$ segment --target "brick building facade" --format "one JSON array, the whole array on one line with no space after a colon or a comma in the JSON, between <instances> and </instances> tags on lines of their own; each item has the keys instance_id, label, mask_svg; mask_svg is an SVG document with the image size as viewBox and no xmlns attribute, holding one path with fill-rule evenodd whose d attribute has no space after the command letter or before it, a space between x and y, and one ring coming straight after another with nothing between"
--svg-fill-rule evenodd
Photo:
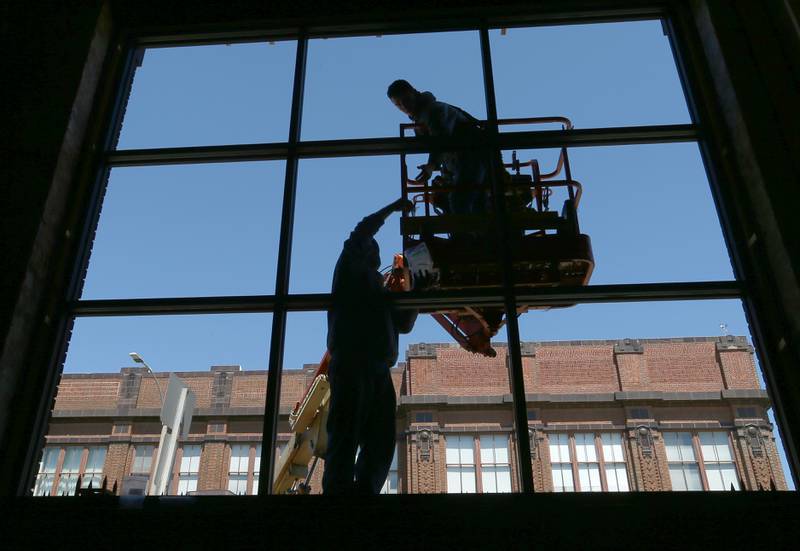
<instances>
[{"instance_id":1,"label":"brick building facade","mask_svg":"<svg viewBox=\"0 0 800 551\"><path fill-rule=\"evenodd\" d=\"M769 398L760 387L752 348L743 337L721 337L606 341L528 342L522 344L533 471L536 491L654 491L676 489L787 489L768 413ZM416 493L519 491L505 346L499 344L497 358L482 358L449 344L415 344L407 349L406 360L392 370L397 396L397 456L384 492ZM78 476L97 485L102 476L121 491L150 476L161 427L159 420L160 396L155 377L165 389L168 374L127 367L116 373L63 375L59 387L34 494L51 495L73 492ZM196 395L196 407L189 436L181 440L168 493L257 493L266 371L242 371L236 366L213 366L210 371L176 373ZM288 414L311 380L316 365L283 372L279 448L288 438ZM312 489L319 491L322 465L312 478Z\"/></svg>"}]
</instances>

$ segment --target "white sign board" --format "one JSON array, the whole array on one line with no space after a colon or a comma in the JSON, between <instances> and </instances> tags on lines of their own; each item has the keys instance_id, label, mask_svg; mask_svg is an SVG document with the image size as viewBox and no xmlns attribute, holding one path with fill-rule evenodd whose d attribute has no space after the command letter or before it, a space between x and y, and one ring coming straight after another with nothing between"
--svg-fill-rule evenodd
<instances>
[{"instance_id":1,"label":"white sign board","mask_svg":"<svg viewBox=\"0 0 800 551\"><path fill-rule=\"evenodd\" d=\"M178 378L175 374L171 373L167 393L161 411L160 418L163 425L156 458L156 463L150 491L150 495L163 495L167 489L166 487L173 467L178 438L178 429L182 438L188 436L196 401L194 393L190 391L187 385Z\"/></svg>"}]
</instances>

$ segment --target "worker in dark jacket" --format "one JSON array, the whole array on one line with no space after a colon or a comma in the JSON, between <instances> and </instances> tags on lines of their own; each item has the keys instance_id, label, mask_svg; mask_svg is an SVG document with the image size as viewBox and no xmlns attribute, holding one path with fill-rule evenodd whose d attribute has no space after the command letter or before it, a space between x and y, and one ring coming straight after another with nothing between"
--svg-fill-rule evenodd
<instances>
[{"instance_id":1,"label":"worker in dark jacket","mask_svg":"<svg viewBox=\"0 0 800 551\"><path fill-rule=\"evenodd\" d=\"M472 151L430 153L427 163L419 166L422 172L414 179L419 183L427 182L434 170L441 170L448 185L464 190L450 193L442 206L445 214L465 214L486 212L487 207L486 203L487 191L490 185L488 161ZM415 124L417 134L436 136L476 136L483 131L478 120L458 107L438 101L431 92L419 92L411 84L404 80L396 80L388 87L387 94L394 105L409 117Z\"/></svg>"},{"instance_id":2,"label":"worker in dark jacket","mask_svg":"<svg viewBox=\"0 0 800 551\"><path fill-rule=\"evenodd\" d=\"M331 392L329 415L327 422L328 442L322 486L324 494L376 494L380 492L390 468L395 446L395 415L396 399L390 372L398 357L398 334L411 332L417 316L417 310L397 310L387 299L387 291L380 271L380 251L374 236L391 213L414 208L408 200L400 199L360 221L344 245L334 272L332 290L333 305L328 312L328 349L331 354L329 373ZM357 462L356 453L360 446Z\"/></svg>"}]
</instances>

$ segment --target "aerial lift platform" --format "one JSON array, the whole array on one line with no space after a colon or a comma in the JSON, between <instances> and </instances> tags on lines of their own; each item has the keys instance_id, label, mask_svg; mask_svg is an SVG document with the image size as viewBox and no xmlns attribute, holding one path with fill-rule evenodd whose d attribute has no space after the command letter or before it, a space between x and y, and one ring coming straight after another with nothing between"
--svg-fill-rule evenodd
<instances>
[{"instance_id":1,"label":"aerial lift platform","mask_svg":"<svg viewBox=\"0 0 800 551\"><path fill-rule=\"evenodd\" d=\"M572 177L567 147L561 147L555 167L543 173L538 159L519 161L515 150L499 176L503 179L511 238L513 281L517 288L530 288L587 285L592 273L594 262L589 235L581 234L577 215L582 193L582 184ZM492 230L497 224L492 214L445 214L439 206L447 193L464 190L447 185L446 177L437 177L421 184L409 179L405 153L401 155L402 196L423 207L423 215L416 216L413 211L400 218L403 247L412 269L416 253L420 251L435 268L435 282L431 288L445 290L502 286L502 275ZM495 308L424 309L420 311L428 313L467 351L492 357L496 355L490 341L505 323L503 309ZM498 119L498 126L519 125L560 124L563 129L572 129L572 123L565 117ZM566 196L560 212L551 209L551 199L559 188L566 190ZM476 233L481 239L456 239L455 234ZM401 128L401 137L415 126L405 123ZM522 304L517 311L517 316L534 307ZM573 306L565 304L546 308Z\"/></svg>"},{"instance_id":2,"label":"aerial lift platform","mask_svg":"<svg viewBox=\"0 0 800 551\"><path fill-rule=\"evenodd\" d=\"M572 177L567 148L562 146L555 167L543 172L537 159L519 161L515 150L508 162L503 161L503 179L511 238L513 280L517 289L587 285L594 267L590 237L579 232L578 213L583 186ZM432 270L429 289L469 289L498 287L503 283L493 235L496 222L491 213L461 215L445 213L441 206L448 192L464 191L448 185L445 174L421 184L409 179L406 154L401 154L401 187L403 197L422 207L423 214L404 213L400 223L404 254L395 254L391 271L385 276L387 287L395 291L410 290L409 270L413 271L420 261ZM330 356L326 351L307 390L289 416L291 436L276 465L272 492L302 494L310 492L310 480L319 459L324 457L327 445L326 425L330 395L327 373ZM429 314L467 351L491 357L497 355L490 342L506 322L503 308L423 308L419 312ZM560 124L563 129L572 129L572 123L565 117L498 119L498 126L513 125ZM557 189L567 190L560 212L552 209L550 203ZM414 128L414 124L400 124L401 137ZM516 315L523 313L539 306L519 305ZM470 235L469 239L458 239L458 235ZM573 306L560 304L546 308Z\"/></svg>"}]
</instances>

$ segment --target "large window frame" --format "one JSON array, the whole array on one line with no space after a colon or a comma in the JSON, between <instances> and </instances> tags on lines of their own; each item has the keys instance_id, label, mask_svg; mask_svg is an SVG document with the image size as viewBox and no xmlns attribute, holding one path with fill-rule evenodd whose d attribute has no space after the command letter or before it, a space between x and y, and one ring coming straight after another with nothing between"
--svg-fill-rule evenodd
<instances>
[{"instance_id":1,"label":"large window frame","mask_svg":"<svg viewBox=\"0 0 800 551\"><path fill-rule=\"evenodd\" d=\"M664 433L664 441L672 486L672 490L685 491L689 490L708 491L740 491L742 486L742 473L734 451L735 447L730 432L723 430L706 430L702 431L669 431ZM696 488L689 488L687 473L695 471ZM684 488L676 487L675 475L680 471ZM719 472L719 483L708 473L716 467ZM724 446L726 457L719 457L720 446ZM727 478L723 472L728 474Z\"/></svg>"},{"instance_id":2,"label":"large window frame","mask_svg":"<svg viewBox=\"0 0 800 551\"><path fill-rule=\"evenodd\" d=\"M530 14L471 16L456 19L445 17L409 23L340 24L330 27L281 27L241 30L228 28L161 34L135 29L118 45L119 66L112 74L117 83L115 98L105 113L105 136L94 152L94 188L89 199L70 282L49 369L48 386L39 411L28 454L28 463L20 483L20 493L26 493L31 486L56 383L66 352L69 332L76 317L134 315L269 312L273 314L264 420L262 462L267 481L272 479L277 426L287 313L297 311L325 310L332 302L329 294L293 294L288 292L299 159L426 152L432 150L456 150L465 146L449 138L374 138L316 141L301 141L300 136L308 41L312 38L440 31L471 30L479 32L487 115L486 139L478 148L491 152L498 150L692 142L699 143L737 279L724 281L601 285L576 288L539 289L534 293L516 291L510 277L511 253L503 237L510 229L503 223L498 234L498 246L505 275L502 287L488 291L411 293L393 298L400 308L412 308L432 302L454 306L475 305L502 307L513 312L518 304L545 305L573 303L630 302L674 300L742 299L758 347L770 391L775 389L768 363L777 352L767 349L756 323L755 306L745 289L742 262L732 242L734 231L720 204L720 192L711 161L715 156L714 146L700 129L698 108L693 99L684 54L687 29L676 28L669 2L653 2L649 8L638 2L635 7L567 13L532 10ZM272 295L217 297L95 300L79 299L109 172L113 167L284 159L286 164L275 291ZM514 132L498 132L489 29L573 22L631 21L660 18L670 39L693 123L688 124ZM288 39L297 40L289 135L287 142L136 150L114 150L114 144L138 56L143 48ZM515 316L509 316L507 325L517 460L521 491L534 492L529 439L519 329ZM498 219L506 221L500 182L493 181ZM269 494L270 485L261 485L258 494Z\"/></svg>"},{"instance_id":3,"label":"large window frame","mask_svg":"<svg viewBox=\"0 0 800 551\"><path fill-rule=\"evenodd\" d=\"M631 492L629 459L625 449L623 436L620 432L564 431L554 429L548 433L549 464L554 492ZM617 445L620 449L620 457L616 456L614 449ZM613 471L614 480L609 477ZM623 474L619 474L620 464ZM561 480L561 484L556 484L557 480Z\"/></svg>"},{"instance_id":4,"label":"large window frame","mask_svg":"<svg viewBox=\"0 0 800 551\"><path fill-rule=\"evenodd\" d=\"M56 496L67 495L72 496L76 493L78 480L81 480L81 488L87 488L91 482L93 489L99 489L102 485L104 466L107 457L108 447L104 445L79 444L73 445L56 445L45 446L44 454L35 479L36 483L33 489L33 495L42 496ZM97 453L102 453L102 461L92 466L89 460ZM46 487L48 491L41 491Z\"/></svg>"}]
</instances>

